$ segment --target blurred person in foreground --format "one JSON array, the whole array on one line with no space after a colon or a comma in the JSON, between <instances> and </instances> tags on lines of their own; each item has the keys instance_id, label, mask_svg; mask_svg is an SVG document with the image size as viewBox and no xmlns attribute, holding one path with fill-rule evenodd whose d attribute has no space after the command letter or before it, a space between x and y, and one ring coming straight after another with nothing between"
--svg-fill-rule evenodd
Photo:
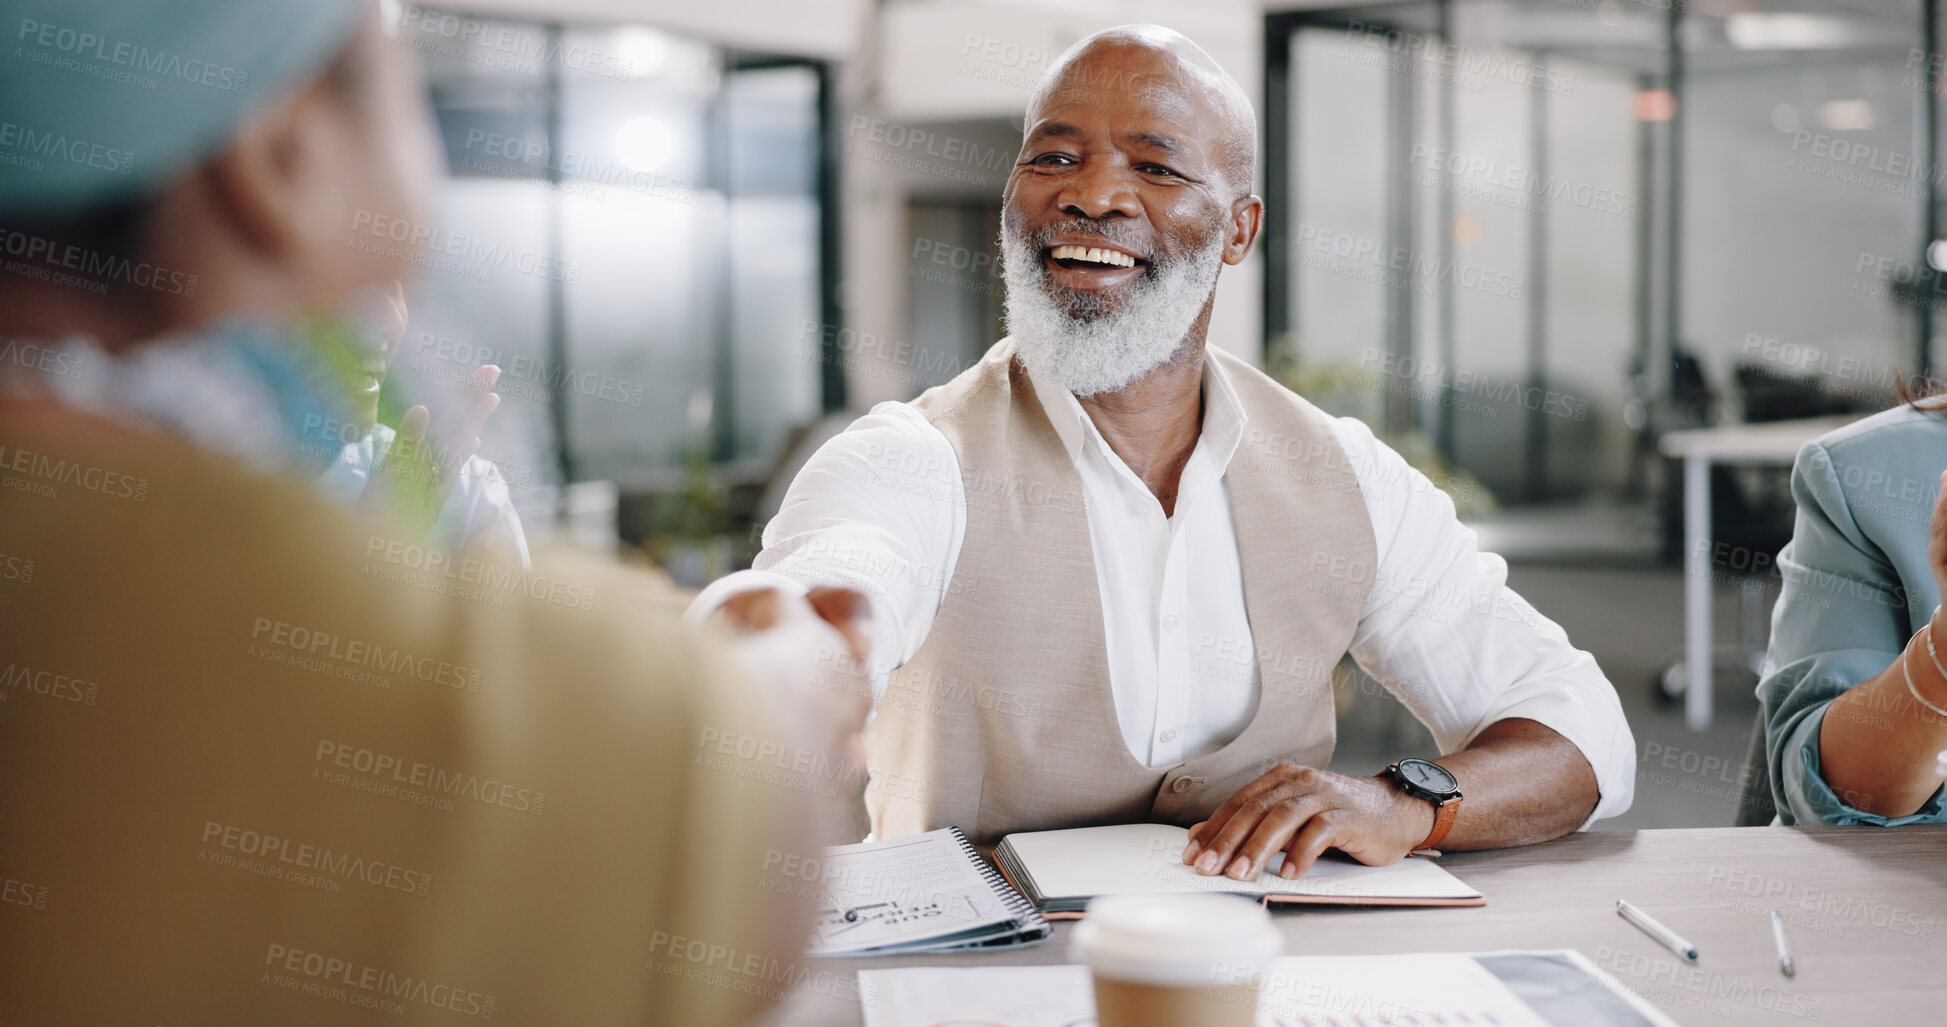
<instances>
[{"instance_id":1,"label":"blurred person in foreground","mask_svg":"<svg viewBox=\"0 0 1947 1027\"><path fill-rule=\"evenodd\" d=\"M404 50L388 41L375 6L346 0L188 0L170 5L41 0L6 5L0 98L9 143L36 149L0 168L0 544L0 878L0 1018L10 1024L413 1023L742 1024L788 983L806 920L788 896L756 888L767 858L822 841L819 813L796 790L740 773L735 757L698 758L712 738L824 753L839 749L863 713L839 676L787 678L763 654L847 643L804 602L758 593L733 614L767 630L728 646L641 612L639 577L604 567L506 568L470 579L444 574L423 543L425 509L351 510L322 499L314 480L336 455L353 405L332 376L334 341L307 326L398 273L398 259L348 245L357 210L418 218L438 161L422 91ZM437 446L420 485L453 472L461 444ZM463 433L481 417L477 403L456 415Z\"/></svg>"},{"instance_id":2,"label":"blurred person in foreground","mask_svg":"<svg viewBox=\"0 0 1947 1027\"><path fill-rule=\"evenodd\" d=\"M1947 822L1947 752L1947 629L1939 608L1947 580L1947 398L1935 394L1865 418L1804 444L1793 465L1792 489L1797 508L1793 537L1777 557L1783 581L1758 691L1765 722L1770 785L1780 823L1894 826Z\"/></svg>"},{"instance_id":3,"label":"blurred person in foreground","mask_svg":"<svg viewBox=\"0 0 1947 1027\"><path fill-rule=\"evenodd\" d=\"M1238 83L1189 39L1159 26L1124 26L1083 39L1055 62L1028 101L1023 145L1004 188L1001 238L1009 335L962 375L908 403L884 403L824 446L796 477L753 570L728 576L697 597L696 612L746 589L851 585L869 594L868 642L878 710L867 737L871 776L916 784L866 791L873 831L886 838L954 824L985 844L1011 832L1137 822L1175 823L1191 830L1183 859L1205 875L1302 874L1328 848L1378 865L1422 848L1477 849L1541 842L1626 810L1632 797L1634 745L1615 692L1592 658L1506 585L1506 565L1457 520L1451 500L1355 419L1330 417L1244 361L1205 344L1220 272L1247 259L1265 212L1253 191L1257 121ZM1336 739L1332 670L1349 654L1428 726L1439 749L1368 776L1327 771Z\"/></svg>"}]
</instances>

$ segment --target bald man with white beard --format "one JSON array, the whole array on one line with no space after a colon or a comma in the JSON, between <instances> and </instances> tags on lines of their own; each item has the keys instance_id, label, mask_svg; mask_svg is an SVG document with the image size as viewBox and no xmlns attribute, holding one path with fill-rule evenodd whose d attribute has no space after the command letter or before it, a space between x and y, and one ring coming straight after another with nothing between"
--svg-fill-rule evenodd
<instances>
[{"instance_id":1,"label":"bald man with white beard","mask_svg":"<svg viewBox=\"0 0 1947 1027\"><path fill-rule=\"evenodd\" d=\"M976 366L909 403L883 403L823 447L796 478L753 569L715 582L691 607L698 617L751 590L850 585L871 597L865 626L877 713L865 736L873 781L865 796L873 832L887 838L954 824L988 845L1011 832L1154 820L1192 828L1184 859L1203 873L1252 879L1282 852L1284 876L1300 876L1326 848L1378 865L1422 848L1477 849L1540 842L1624 811L1632 798L1633 742L1614 690L1590 657L1505 585L1505 562L1479 550L1447 497L1354 419L1330 417L1237 358L1205 346L1218 277L1256 242L1265 207L1252 190L1256 125L1247 96L1211 58L1183 36L1155 26L1124 26L1082 40L1055 63L1028 103L1023 146L1006 185L1001 236L1009 333ZM1335 737L1332 670L1349 654L1429 727L1440 751L1402 760L1368 778L1327 772Z\"/></svg>"}]
</instances>

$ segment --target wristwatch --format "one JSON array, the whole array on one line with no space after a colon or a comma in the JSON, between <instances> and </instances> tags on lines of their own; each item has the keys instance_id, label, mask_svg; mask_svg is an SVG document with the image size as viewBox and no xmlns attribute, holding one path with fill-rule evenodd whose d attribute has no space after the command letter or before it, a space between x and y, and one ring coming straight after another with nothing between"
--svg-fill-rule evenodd
<instances>
[{"instance_id":1,"label":"wristwatch","mask_svg":"<svg viewBox=\"0 0 1947 1027\"><path fill-rule=\"evenodd\" d=\"M1407 795L1432 802L1436 811L1435 821L1429 836L1415 848L1428 849L1435 847L1449 832L1454 822L1462 799L1457 780L1452 773L1437 763L1417 758L1405 758L1390 764L1382 776L1389 776Z\"/></svg>"}]
</instances>

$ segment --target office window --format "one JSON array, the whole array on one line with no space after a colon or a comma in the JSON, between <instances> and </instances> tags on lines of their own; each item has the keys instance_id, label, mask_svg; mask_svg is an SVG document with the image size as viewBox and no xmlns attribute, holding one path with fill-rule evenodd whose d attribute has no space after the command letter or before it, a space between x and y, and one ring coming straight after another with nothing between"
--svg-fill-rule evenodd
<instances>
[{"instance_id":1,"label":"office window","mask_svg":"<svg viewBox=\"0 0 1947 1027\"><path fill-rule=\"evenodd\" d=\"M815 339L805 327L825 319L822 259L825 225L819 209L824 68L811 62L739 53L641 26L565 26L426 13L407 22L407 44L421 51L452 176L438 195L438 224L465 227L441 243L420 285L414 322L437 326L423 369L447 378L489 358L504 367L496 431L534 441L537 463L577 479L614 479L627 488L658 482L699 452L714 461L761 461L773 456L791 427L816 418L825 406Z\"/></svg>"},{"instance_id":2,"label":"office window","mask_svg":"<svg viewBox=\"0 0 1947 1027\"><path fill-rule=\"evenodd\" d=\"M1725 420L1816 414L1846 404L1867 408L1891 402L1892 374L1925 370L1939 275L1928 271L1929 242L1940 235L1937 130L1928 124L1929 24L1921 0L1837 7L1800 0L1751 5L1564 4L1548 0L1448 0L1272 15L1267 22L1273 246L1266 317L1274 352L1302 367L1343 410L1368 418L1397 440L1423 439L1506 501L1554 501L1595 491L1641 493L1659 431Z\"/></svg>"},{"instance_id":3,"label":"office window","mask_svg":"<svg viewBox=\"0 0 1947 1027\"><path fill-rule=\"evenodd\" d=\"M1924 49L1920 0L1892 0L1869 5L1783 4L1684 22L1686 119L1684 134L1680 341L1703 354L1706 372L1723 382L1740 365L1786 376L1816 375L1844 393L1890 406L1892 373L1924 369L1923 322L1909 298L1878 270L1885 265L1924 266L1928 209L1934 189L1917 52Z\"/></svg>"},{"instance_id":4,"label":"office window","mask_svg":"<svg viewBox=\"0 0 1947 1027\"><path fill-rule=\"evenodd\" d=\"M1296 363L1300 383L1335 409L1367 419L1396 445L1467 471L1500 500L1561 498L1622 477L1629 438L1613 428L1627 399L1628 367L1641 341L1636 255L1646 212L1636 177L1646 139L1634 105L1643 83L1661 72L1653 12L1627 3L1595 10L1549 2L1466 2L1374 5L1269 18L1270 145L1278 147L1266 193L1274 201L1267 326L1274 362Z\"/></svg>"}]
</instances>

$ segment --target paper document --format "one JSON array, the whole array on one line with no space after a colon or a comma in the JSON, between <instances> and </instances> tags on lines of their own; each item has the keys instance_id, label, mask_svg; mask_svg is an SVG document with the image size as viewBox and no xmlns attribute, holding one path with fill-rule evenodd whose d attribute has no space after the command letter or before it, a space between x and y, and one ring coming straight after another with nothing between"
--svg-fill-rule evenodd
<instances>
[{"instance_id":1,"label":"paper document","mask_svg":"<svg viewBox=\"0 0 1947 1027\"><path fill-rule=\"evenodd\" d=\"M1575 951L1558 951L1378 956L1309 956L1278 959L1264 976L1259 1005L1258 1027L1315 1027L1322 1024L1356 1024L1365 1027L1424 1027L1435 1024L1491 1024L1500 1027L1678 1027L1675 1023ZM865 1027L933 1027L945 1023L977 1023L985 1027L1094 1027L1093 985L1087 967L1063 965L1034 967L922 968L859 971Z\"/></svg>"},{"instance_id":2,"label":"paper document","mask_svg":"<svg viewBox=\"0 0 1947 1027\"><path fill-rule=\"evenodd\" d=\"M1294 1027L1335 1022L1383 1027L1474 1023L1513 1027L1678 1027L1670 1019L1573 950L1466 954L1440 953L1393 956L1310 956L1281 959L1265 977L1258 1008L1260 1027Z\"/></svg>"},{"instance_id":3,"label":"paper document","mask_svg":"<svg viewBox=\"0 0 1947 1027\"><path fill-rule=\"evenodd\" d=\"M865 1027L935 1027L944 1023L969 1022L996 1027L1095 1027L1095 1006L1089 970L1079 965L963 968L918 968L859 971L858 980Z\"/></svg>"}]
</instances>

